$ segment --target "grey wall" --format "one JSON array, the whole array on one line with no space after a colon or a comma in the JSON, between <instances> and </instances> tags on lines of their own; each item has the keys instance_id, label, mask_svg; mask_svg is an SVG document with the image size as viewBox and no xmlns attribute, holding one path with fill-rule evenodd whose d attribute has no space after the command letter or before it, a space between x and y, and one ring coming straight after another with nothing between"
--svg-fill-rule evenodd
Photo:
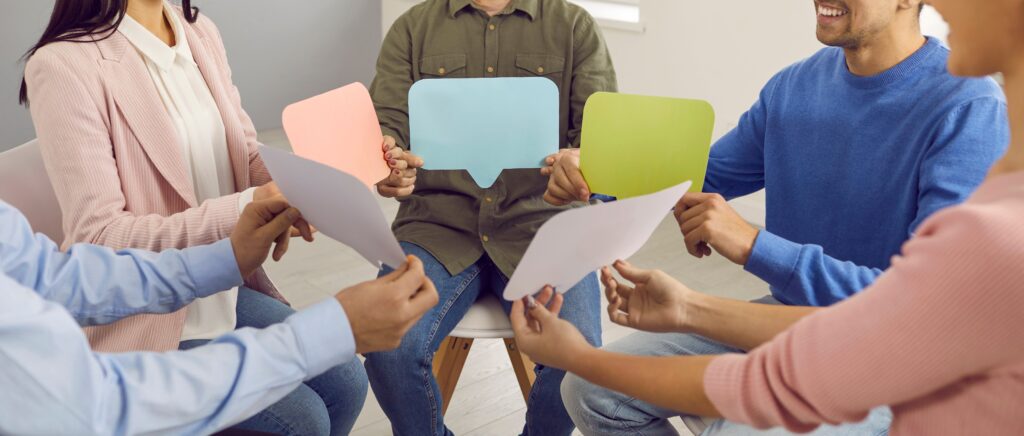
<instances>
[{"instance_id":1,"label":"grey wall","mask_svg":"<svg viewBox=\"0 0 1024 436\"><path fill-rule=\"evenodd\" d=\"M283 1L261 0L192 0L194 4L217 23L225 42L235 81L241 92L243 104L259 129L279 128L281 111L287 104L351 82L360 81L368 84L372 78L374 64L381 39L381 2L370 0L299 0ZM39 37L48 19L54 1L36 0L3 0L3 12L0 18L0 144L0 152L35 137L28 111L17 104L17 91L24 66L17 62L22 53Z\"/></svg>"}]
</instances>

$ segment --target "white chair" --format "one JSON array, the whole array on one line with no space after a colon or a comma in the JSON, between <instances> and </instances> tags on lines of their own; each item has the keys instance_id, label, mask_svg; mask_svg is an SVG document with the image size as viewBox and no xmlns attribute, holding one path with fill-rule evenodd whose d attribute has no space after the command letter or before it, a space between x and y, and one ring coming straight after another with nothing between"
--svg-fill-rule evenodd
<instances>
[{"instance_id":1,"label":"white chair","mask_svg":"<svg viewBox=\"0 0 1024 436\"><path fill-rule=\"evenodd\" d=\"M18 147L0 154L0 199L18 209L26 216L34 231L44 234L58 244L63 241L62 214L43 162L38 142L34 140Z\"/></svg>"},{"instance_id":2,"label":"white chair","mask_svg":"<svg viewBox=\"0 0 1024 436\"><path fill-rule=\"evenodd\" d=\"M451 333L442 343L433 360L433 370L441 391L443 403L442 414L446 411L449 405L466 360L475 339L502 339L516 375L524 400L527 400L535 378L533 362L525 355L519 352L515 342L512 326L497 297L487 293L475 303Z\"/></svg>"}]
</instances>

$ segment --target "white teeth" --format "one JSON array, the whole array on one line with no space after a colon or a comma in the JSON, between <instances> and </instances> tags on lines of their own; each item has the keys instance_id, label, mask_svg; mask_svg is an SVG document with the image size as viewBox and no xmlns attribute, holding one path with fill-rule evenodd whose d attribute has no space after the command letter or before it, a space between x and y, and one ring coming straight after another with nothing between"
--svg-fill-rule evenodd
<instances>
[{"instance_id":1,"label":"white teeth","mask_svg":"<svg viewBox=\"0 0 1024 436\"><path fill-rule=\"evenodd\" d=\"M819 5L817 8L819 15L831 17L846 15L847 13L846 11L829 7Z\"/></svg>"}]
</instances>

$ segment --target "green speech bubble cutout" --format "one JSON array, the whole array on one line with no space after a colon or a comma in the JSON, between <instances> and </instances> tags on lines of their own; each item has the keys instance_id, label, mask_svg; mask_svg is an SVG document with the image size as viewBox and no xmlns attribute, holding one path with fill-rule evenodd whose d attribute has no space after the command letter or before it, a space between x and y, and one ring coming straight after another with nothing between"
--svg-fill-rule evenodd
<instances>
[{"instance_id":1,"label":"green speech bubble cutout","mask_svg":"<svg viewBox=\"0 0 1024 436\"><path fill-rule=\"evenodd\" d=\"M624 199L657 192L689 180L693 182L691 192L702 191L708 161L714 124L714 111L710 103L700 100L644 96L601 92L591 96L585 105L581 142L581 170L592 192Z\"/></svg>"}]
</instances>

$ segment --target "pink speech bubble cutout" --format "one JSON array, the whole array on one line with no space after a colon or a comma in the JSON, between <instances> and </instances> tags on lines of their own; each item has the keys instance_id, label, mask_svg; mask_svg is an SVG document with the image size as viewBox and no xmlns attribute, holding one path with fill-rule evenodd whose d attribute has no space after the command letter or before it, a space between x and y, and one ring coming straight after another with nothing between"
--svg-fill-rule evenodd
<instances>
[{"instance_id":1,"label":"pink speech bubble cutout","mask_svg":"<svg viewBox=\"0 0 1024 436\"><path fill-rule=\"evenodd\" d=\"M366 88L360 83L354 83L293 104L285 108L282 117L283 126L295 154L329 166L354 176L370 188L388 176L390 171L382 150L383 138L372 100Z\"/></svg>"}]
</instances>

